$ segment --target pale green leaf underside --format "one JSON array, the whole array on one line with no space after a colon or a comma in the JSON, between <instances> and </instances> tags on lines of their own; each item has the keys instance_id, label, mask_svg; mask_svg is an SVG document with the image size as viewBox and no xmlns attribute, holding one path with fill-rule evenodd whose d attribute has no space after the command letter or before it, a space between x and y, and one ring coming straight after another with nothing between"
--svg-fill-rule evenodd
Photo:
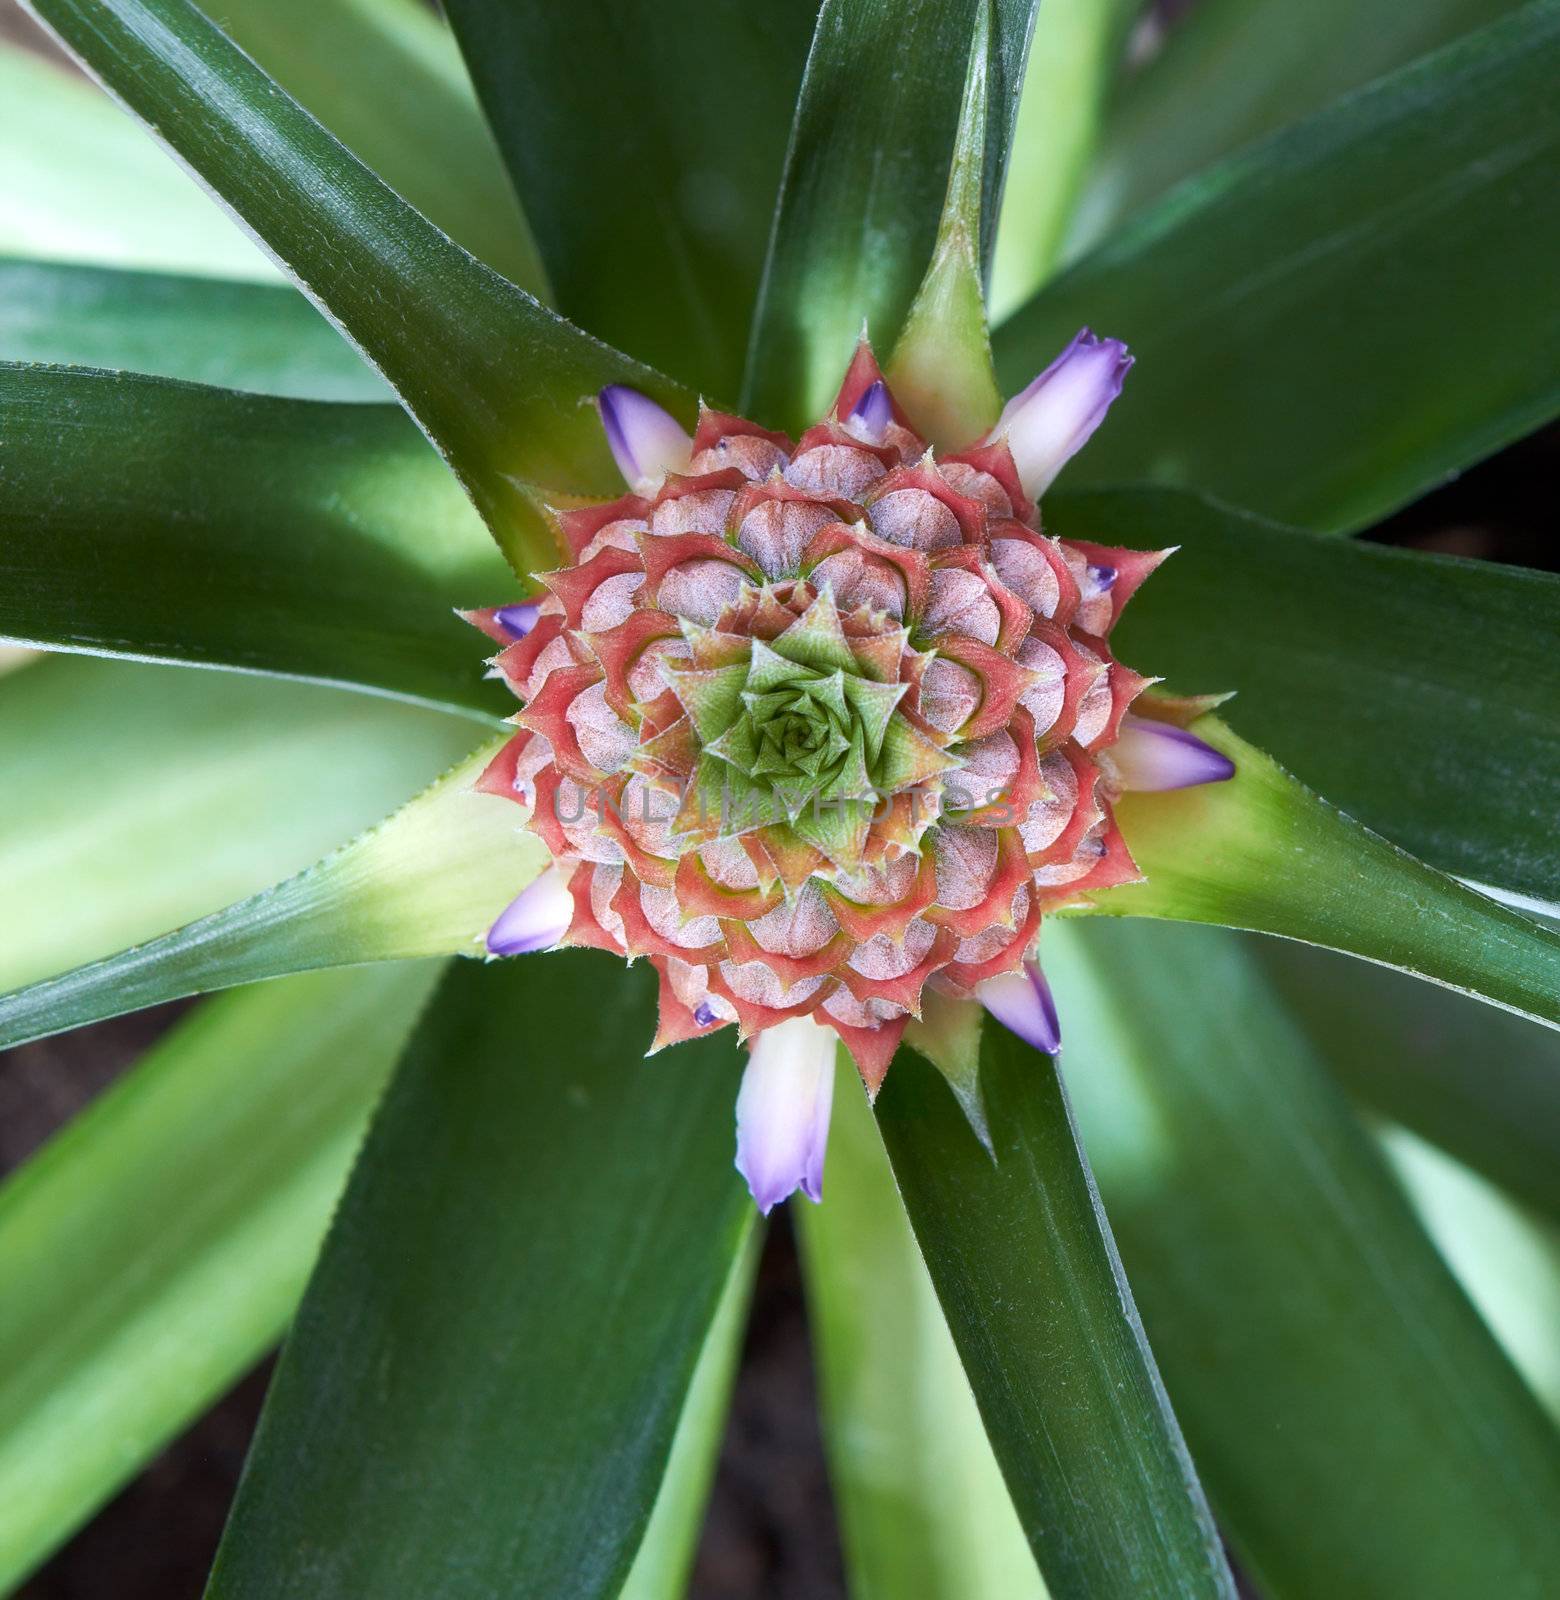
<instances>
[{"instance_id":1,"label":"pale green leaf underside","mask_svg":"<svg viewBox=\"0 0 1560 1600\"><path fill-rule=\"evenodd\" d=\"M1111 643L1122 659L1186 692L1236 691L1221 715L1336 805L1442 870L1544 900L1560 901L1560 860L1554 847L1553 817L1560 812L1560 658L1552 643L1560 605L1560 575L1324 537L1287 529L1178 491L1126 490L1048 496L1046 522L1052 533L1138 548L1177 548L1127 607Z\"/></svg>"},{"instance_id":2,"label":"pale green leaf underside","mask_svg":"<svg viewBox=\"0 0 1560 1600\"><path fill-rule=\"evenodd\" d=\"M431 711L316 687L229 674L172 672L153 666L58 656L0 676L0 749L4 750L4 804L0 808L0 871L6 914L0 918L0 990L9 990L112 953L222 908L300 869L379 820L471 749L471 725Z\"/></svg>"},{"instance_id":3,"label":"pale green leaf underside","mask_svg":"<svg viewBox=\"0 0 1560 1600\"><path fill-rule=\"evenodd\" d=\"M90 264L0 257L0 360L61 364L144 373L247 391L335 401L380 401L393 398L383 381L297 291L285 285L100 267Z\"/></svg>"},{"instance_id":4,"label":"pale green leaf underside","mask_svg":"<svg viewBox=\"0 0 1560 1600\"><path fill-rule=\"evenodd\" d=\"M437 967L428 963L305 976L224 996L197 1010L0 1189L0 1499L0 1587L6 1591L277 1341L301 1292L375 1097L434 982Z\"/></svg>"},{"instance_id":5,"label":"pale green leaf underside","mask_svg":"<svg viewBox=\"0 0 1560 1600\"><path fill-rule=\"evenodd\" d=\"M253 241L96 87L30 52L0 44L0 100L8 112L0 126L0 251L97 265L277 284L282 275Z\"/></svg>"},{"instance_id":6,"label":"pale green leaf underside","mask_svg":"<svg viewBox=\"0 0 1560 1600\"><path fill-rule=\"evenodd\" d=\"M1331 1594L1344 1587L1361 1600L1453 1600L1484 1593L1538 1600L1560 1557L1560 1439L1457 1288L1338 1092L1304 1026L1307 1014L1331 1006L1330 992L1312 992L1306 1011L1287 1012L1249 954L1256 941L1203 929L1068 923L1047 929L1044 961L1063 1020L1067 1082L1154 1351L1222 1525L1263 1594Z\"/></svg>"},{"instance_id":7,"label":"pale green leaf underside","mask_svg":"<svg viewBox=\"0 0 1560 1600\"><path fill-rule=\"evenodd\" d=\"M321 968L439 955L480 955L486 931L498 914L546 864L545 846L519 827L523 814L511 801L473 792L472 786L503 740L487 744L382 824L294 878L170 933L106 959L0 998L0 1047L169 1000L262 979Z\"/></svg>"},{"instance_id":8,"label":"pale green leaf underside","mask_svg":"<svg viewBox=\"0 0 1560 1600\"><path fill-rule=\"evenodd\" d=\"M1234 779L1173 792L1124 795L1115 808L1122 832L1147 881L1093 893L1083 912L1209 923L1269 933L1324 946L1409 972L1560 1029L1560 935L1430 869L1328 805L1212 716L1195 724L1197 734L1235 761Z\"/></svg>"},{"instance_id":9,"label":"pale green leaf underside","mask_svg":"<svg viewBox=\"0 0 1560 1600\"><path fill-rule=\"evenodd\" d=\"M1007 392L1024 384L1083 323L1128 342L1138 359L1120 403L1067 475L1070 487L1154 481L1195 488L1286 521L1329 531L1362 527L1541 423L1560 409L1560 323L1554 295L1552 206L1560 133L1550 102L1560 59L1560 5L1542 0L1189 180L1055 281L997 330L997 369Z\"/></svg>"}]
</instances>

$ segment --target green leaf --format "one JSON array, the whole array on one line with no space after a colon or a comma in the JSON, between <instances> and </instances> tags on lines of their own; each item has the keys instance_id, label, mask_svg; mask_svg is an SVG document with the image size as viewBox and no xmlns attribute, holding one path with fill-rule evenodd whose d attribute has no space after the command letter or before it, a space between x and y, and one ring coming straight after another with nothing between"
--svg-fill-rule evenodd
<instances>
[{"instance_id":1,"label":"green leaf","mask_svg":"<svg viewBox=\"0 0 1560 1600\"><path fill-rule=\"evenodd\" d=\"M811 1337L818 1362L831 1481L841 1517L852 1600L1043 1600L1045 1592L903 1209L857 1075L842 1063L836 1079L823 1205L794 1207L791 1218L800 1226Z\"/></svg>"},{"instance_id":2,"label":"green leaf","mask_svg":"<svg viewBox=\"0 0 1560 1600\"><path fill-rule=\"evenodd\" d=\"M734 395L766 237L817 0L709 5L698 0L592 0L565 6L497 0L452 0L446 8L541 245L564 313L595 333L713 395Z\"/></svg>"},{"instance_id":3,"label":"green leaf","mask_svg":"<svg viewBox=\"0 0 1560 1600\"><path fill-rule=\"evenodd\" d=\"M740 1360L761 1233L751 1228L746 1245L736 1257L693 1374L662 1482L641 1544L618 1600L662 1600L685 1593L696 1555L725 1429L731 1392Z\"/></svg>"},{"instance_id":4,"label":"green leaf","mask_svg":"<svg viewBox=\"0 0 1560 1600\"><path fill-rule=\"evenodd\" d=\"M216 24L387 185L471 253L532 294L547 298L546 277L528 226L474 94L453 37L431 7L409 0L216 0L206 11Z\"/></svg>"},{"instance_id":5,"label":"green leaf","mask_svg":"<svg viewBox=\"0 0 1560 1600\"><path fill-rule=\"evenodd\" d=\"M1051 273L1095 147L1127 30L1139 11L1136 0L1045 0L1037 21L1016 120L1007 183L996 234L991 303L992 320L1000 322L1038 290Z\"/></svg>"},{"instance_id":6,"label":"green leaf","mask_svg":"<svg viewBox=\"0 0 1560 1600\"><path fill-rule=\"evenodd\" d=\"M242 218L385 377L452 466L518 573L556 565L562 551L537 509L535 494L612 493L622 486L594 411L580 403L609 382L628 382L690 419L693 397L592 339L467 254L371 173L186 0L31 0L31 9Z\"/></svg>"},{"instance_id":7,"label":"green leaf","mask_svg":"<svg viewBox=\"0 0 1560 1600\"><path fill-rule=\"evenodd\" d=\"M1322 108L1352 90L1516 9L1513 0L1419 0L1411 6L1380 0L1313 0L1301 13L1283 0L1205 0L1172 23L1160 48L1141 69L1127 72L1113 101L1067 249L1075 255L1181 180L1236 150Z\"/></svg>"},{"instance_id":8,"label":"green leaf","mask_svg":"<svg viewBox=\"0 0 1560 1600\"><path fill-rule=\"evenodd\" d=\"M0 445L0 637L46 647L305 677L415 699L475 715L503 712L506 696L482 677L489 648L452 610L454 604L492 603L513 595L514 584L449 476L397 407L339 405L244 395L131 375L51 368L0 367L0 400L8 421Z\"/></svg>"},{"instance_id":9,"label":"green leaf","mask_svg":"<svg viewBox=\"0 0 1560 1600\"><path fill-rule=\"evenodd\" d=\"M485 934L500 911L546 866L546 849L533 834L516 831L520 814L509 800L473 792L472 785L504 741L495 741L479 750L383 823L302 873L220 911L121 953L0 997L0 1048L184 996L308 970L447 954L480 955Z\"/></svg>"},{"instance_id":10,"label":"green leaf","mask_svg":"<svg viewBox=\"0 0 1560 1600\"><path fill-rule=\"evenodd\" d=\"M864 320L885 345L897 337L934 246L955 145L966 65L979 16L992 10L981 252L989 254L1034 10L1031 0L957 0L909 8L887 0L824 0L798 102L748 359L744 406L770 422L794 428L813 422L828 404L844 372Z\"/></svg>"},{"instance_id":11,"label":"green leaf","mask_svg":"<svg viewBox=\"0 0 1560 1600\"><path fill-rule=\"evenodd\" d=\"M1368 1106L1436 1144L1560 1223L1560 1043L1551 1030L1492 1011L1463 997L1315 949L1264 941L1257 954L1271 983L1305 1019L1308 1032L1345 1088Z\"/></svg>"},{"instance_id":12,"label":"green leaf","mask_svg":"<svg viewBox=\"0 0 1560 1600\"><path fill-rule=\"evenodd\" d=\"M0 1277L7 1285L0 1326L0 1586L5 1592L276 1342L301 1293L375 1096L434 983L431 964L307 976L241 991L200 1007L0 1188Z\"/></svg>"},{"instance_id":13,"label":"green leaf","mask_svg":"<svg viewBox=\"0 0 1560 1600\"><path fill-rule=\"evenodd\" d=\"M878 1121L901 1194L1018 1512L1048 1588L1056 1600L1140 1600L1144 1595L1233 1596L1234 1590L1203 1496L1148 1349L1054 1064L1000 1027L984 1029L981 1070L995 1153L982 1146L938 1071L912 1052L902 1050L877 1101Z\"/></svg>"},{"instance_id":14,"label":"green leaf","mask_svg":"<svg viewBox=\"0 0 1560 1600\"><path fill-rule=\"evenodd\" d=\"M372 1129L278 1369L208 1592L212 1600L306 1592L315 1600L424 1600L437 1593L544 1595L550 1600L617 1595L648 1518L696 1359L755 1213L731 1166L732 1110L739 1061L729 1034L691 1042L645 1064L637 1056L653 1035L654 978L646 966L627 971L599 953L572 952L491 967L457 966L424 1019Z\"/></svg>"},{"instance_id":15,"label":"green leaf","mask_svg":"<svg viewBox=\"0 0 1560 1600\"><path fill-rule=\"evenodd\" d=\"M11 989L142 941L274 883L378 820L470 749L470 725L432 712L309 686L215 673L173 673L154 667L59 656L0 677L0 746L5 752L4 806L0 808L0 871L6 914L0 918L0 989Z\"/></svg>"},{"instance_id":16,"label":"green leaf","mask_svg":"<svg viewBox=\"0 0 1560 1600\"><path fill-rule=\"evenodd\" d=\"M990 8L983 5L978 11L945 200L931 260L908 314L885 373L898 399L914 415L929 441L937 448L956 449L993 428L1003 407L992 364L982 278L980 235L989 92Z\"/></svg>"},{"instance_id":17,"label":"green leaf","mask_svg":"<svg viewBox=\"0 0 1560 1600\"><path fill-rule=\"evenodd\" d=\"M1235 938L1206 930L1097 925L1048 928L1045 966L1064 1020L1067 1080L1153 1346L1220 1521L1261 1594L1462 1600L1469 1595L1539 1596L1560 1560L1560 1439L1450 1278L1293 1017L1286 1015Z\"/></svg>"},{"instance_id":18,"label":"green leaf","mask_svg":"<svg viewBox=\"0 0 1560 1600\"><path fill-rule=\"evenodd\" d=\"M1158 917L1260 931L1331 948L1409 972L1560 1029L1560 935L1432 870L1328 805L1213 717L1202 717L1193 727L1199 736L1229 756L1237 768L1233 779L1168 793L1126 794L1115 805L1122 832L1147 881L1088 894L1081 914Z\"/></svg>"},{"instance_id":19,"label":"green leaf","mask_svg":"<svg viewBox=\"0 0 1560 1600\"><path fill-rule=\"evenodd\" d=\"M69 262L0 259L0 357L7 361L53 363L132 371L256 392L338 401L385 400L391 396L380 378L298 292L286 286L103 268Z\"/></svg>"},{"instance_id":20,"label":"green leaf","mask_svg":"<svg viewBox=\"0 0 1560 1600\"><path fill-rule=\"evenodd\" d=\"M0 99L9 113L0 125L0 252L114 266L276 283L281 275L255 244L93 85L31 52L0 44Z\"/></svg>"},{"instance_id":21,"label":"green leaf","mask_svg":"<svg viewBox=\"0 0 1560 1600\"><path fill-rule=\"evenodd\" d=\"M1445 871L1541 899L1560 901L1560 871L1551 819L1560 812L1560 662L1553 647L1554 620L1560 613L1560 579L1554 575L1290 531L1182 493L1123 491L1048 497L1045 512L1051 532L1141 548L1180 547L1133 599L1113 640L1125 660L1188 691L1238 691L1221 715L1338 806Z\"/></svg>"},{"instance_id":22,"label":"green leaf","mask_svg":"<svg viewBox=\"0 0 1560 1600\"><path fill-rule=\"evenodd\" d=\"M1560 124L1548 112L1560 56L1560 5L1542 0L1188 182L1045 289L996 334L997 373L1010 393L1029 380L1085 322L1128 341L1138 358L1121 403L1067 476L1067 487L1149 480L1193 487L1288 521L1331 531L1362 527L1544 421L1560 407L1560 323L1551 291L1553 174L1560 149Z\"/></svg>"}]
</instances>

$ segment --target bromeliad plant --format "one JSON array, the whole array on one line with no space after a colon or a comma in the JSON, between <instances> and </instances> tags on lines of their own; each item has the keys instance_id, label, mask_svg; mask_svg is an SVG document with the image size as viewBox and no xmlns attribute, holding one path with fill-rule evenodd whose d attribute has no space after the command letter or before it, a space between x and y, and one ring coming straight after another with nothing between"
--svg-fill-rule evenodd
<instances>
[{"instance_id":1,"label":"bromeliad plant","mask_svg":"<svg viewBox=\"0 0 1560 1600\"><path fill-rule=\"evenodd\" d=\"M1231 1595L1227 1546L1268 1595L1541 1596L1560 1562L1553 1355L1487 1294L1475 1312L1347 1099L1442 1146L1532 1211L1560 1212L1560 966L1553 820L1560 793L1554 578L1344 538L1553 414L1556 4L1325 5L1297 34L1286 6L1209 0L1164 40L1111 0L891 0L571 6L450 0L451 30L408 2L31 0L36 15L257 237L329 321L164 175L78 81L13 55L0 68L30 137L6 167L0 385L0 634L56 655L0 679L7 770L0 1043L219 989L0 1190L0 1581L13 1585L175 1430L292 1326L208 1592L236 1596L673 1595L684 1588L742 1323L757 1218L797 1188L813 1333L852 1593L933 1599ZM1477 1253L1468 1210L1436 1206L1443 1248Z\"/></svg>"}]
</instances>

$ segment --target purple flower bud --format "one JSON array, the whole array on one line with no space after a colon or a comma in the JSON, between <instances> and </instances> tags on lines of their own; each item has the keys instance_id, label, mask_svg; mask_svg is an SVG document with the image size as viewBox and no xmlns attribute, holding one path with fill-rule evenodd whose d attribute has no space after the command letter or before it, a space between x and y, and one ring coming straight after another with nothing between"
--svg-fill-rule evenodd
<instances>
[{"instance_id":1,"label":"purple flower bud","mask_svg":"<svg viewBox=\"0 0 1560 1600\"><path fill-rule=\"evenodd\" d=\"M596 401L611 452L629 487L639 493L650 493L659 487L668 472L686 472L692 458L692 439L674 417L646 396L625 385L610 385L601 390Z\"/></svg>"},{"instance_id":2,"label":"purple flower bud","mask_svg":"<svg viewBox=\"0 0 1560 1600\"><path fill-rule=\"evenodd\" d=\"M1086 443L1123 387L1125 374L1134 361L1124 344L1114 339L1099 339L1086 327L1038 377L1007 403L990 438L1005 440L1012 452L1026 493L1037 498L1051 483L1066 462Z\"/></svg>"},{"instance_id":3,"label":"purple flower bud","mask_svg":"<svg viewBox=\"0 0 1560 1600\"><path fill-rule=\"evenodd\" d=\"M868 386L854 405L844 424L846 431L863 442L874 445L881 444L893 419L892 404L886 383L881 378Z\"/></svg>"},{"instance_id":4,"label":"purple flower bud","mask_svg":"<svg viewBox=\"0 0 1560 1600\"><path fill-rule=\"evenodd\" d=\"M1230 758L1188 730L1169 723L1129 715L1123 718L1119 739L1101 753L1122 789L1141 791L1163 791L1228 780L1235 775L1235 765Z\"/></svg>"},{"instance_id":5,"label":"purple flower bud","mask_svg":"<svg viewBox=\"0 0 1560 1600\"><path fill-rule=\"evenodd\" d=\"M540 602L522 602L498 608L494 614L495 620L514 640L522 639L532 631L540 615Z\"/></svg>"},{"instance_id":6,"label":"purple flower bud","mask_svg":"<svg viewBox=\"0 0 1560 1600\"><path fill-rule=\"evenodd\" d=\"M1086 578L1082 590L1082 599L1087 600L1098 598L1111 590L1117 580L1118 574L1117 568L1107 565L1088 564L1086 568Z\"/></svg>"},{"instance_id":7,"label":"purple flower bud","mask_svg":"<svg viewBox=\"0 0 1560 1600\"><path fill-rule=\"evenodd\" d=\"M492 925L487 937L487 950L493 955L506 956L533 952L555 947L567 931L573 919L573 901L563 876L555 867L545 872L517 896Z\"/></svg>"},{"instance_id":8,"label":"purple flower bud","mask_svg":"<svg viewBox=\"0 0 1560 1600\"><path fill-rule=\"evenodd\" d=\"M798 1188L815 1202L821 1199L824 1159L831 1111L837 1035L808 1017L795 1017L759 1033L753 1041L737 1101L737 1166L763 1215Z\"/></svg>"},{"instance_id":9,"label":"purple flower bud","mask_svg":"<svg viewBox=\"0 0 1560 1600\"><path fill-rule=\"evenodd\" d=\"M707 1028L712 1026L720 1019L707 1000L699 1003L692 1013L693 1019L700 1027Z\"/></svg>"},{"instance_id":10,"label":"purple flower bud","mask_svg":"<svg viewBox=\"0 0 1560 1600\"><path fill-rule=\"evenodd\" d=\"M1058 1015L1048 984L1037 961L1026 961L1021 970L985 980L976 987L975 995L997 1021L1041 1052L1054 1056L1060 1052L1061 1040Z\"/></svg>"}]
</instances>

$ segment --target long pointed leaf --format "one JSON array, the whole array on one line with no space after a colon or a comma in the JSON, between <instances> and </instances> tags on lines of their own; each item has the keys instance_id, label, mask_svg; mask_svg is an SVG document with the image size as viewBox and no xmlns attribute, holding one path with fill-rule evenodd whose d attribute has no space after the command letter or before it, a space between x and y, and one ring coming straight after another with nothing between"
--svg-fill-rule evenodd
<instances>
[{"instance_id":1,"label":"long pointed leaf","mask_svg":"<svg viewBox=\"0 0 1560 1600\"><path fill-rule=\"evenodd\" d=\"M377 821L407 796L423 788L470 748L470 725L426 710L306 686L216 673L169 673L159 668L60 656L0 678L0 747L4 752L4 802L0 809L0 874L5 912L0 918L0 990L9 990L147 939L272 884Z\"/></svg>"},{"instance_id":2,"label":"long pointed leaf","mask_svg":"<svg viewBox=\"0 0 1560 1600\"><path fill-rule=\"evenodd\" d=\"M383 382L302 296L287 286L113 269L56 261L0 259L0 359L126 370L252 391L325 400L368 401L391 398Z\"/></svg>"},{"instance_id":3,"label":"long pointed leaf","mask_svg":"<svg viewBox=\"0 0 1560 1600\"><path fill-rule=\"evenodd\" d=\"M734 1262L694 1370L665 1471L643 1539L618 1600L661 1600L686 1591L696 1554L725 1431L731 1393L742 1352L761 1232L755 1228Z\"/></svg>"},{"instance_id":4,"label":"long pointed leaf","mask_svg":"<svg viewBox=\"0 0 1560 1600\"><path fill-rule=\"evenodd\" d=\"M693 397L588 337L458 247L363 166L186 0L32 0L31 8L81 60L240 216L389 381L452 466L518 572L556 564L559 552L527 486L557 494L610 491L620 483L596 417L581 401L609 382L628 382L689 415Z\"/></svg>"},{"instance_id":5,"label":"long pointed leaf","mask_svg":"<svg viewBox=\"0 0 1560 1600\"><path fill-rule=\"evenodd\" d=\"M0 128L0 249L9 254L54 258L101 265L277 283L281 275L254 242L167 160L157 144L84 80L29 51L0 45L0 100L8 112Z\"/></svg>"},{"instance_id":6,"label":"long pointed leaf","mask_svg":"<svg viewBox=\"0 0 1560 1600\"><path fill-rule=\"evenodd\" d=\"M1560 1029L1560 935L1418 862L1321 800L1213 717L1198 721L1197 732L1236 763L1234 779L1170 793L1124 795L1116 807L1125 838L1147 881L1088 894L1086 912L1208 923L1269 933L1331 948L1409 972Z\"/></svg>"},{"instance_id":7,"label":"long pointed leaf","mask_svg":"<svg viewBox=\"0 0 1560 1600\"><path fill-rule=\"evenodd\" d=\"M1427 988L1405 977L1299 945L1264 941L1259 958L1274 987L1305 1017L1307 1029L1346 1089L1369 1107L1432 1141L1560 1224L1560 1042L1551 1030L1491 1011L1456 994Z\"/></svg>"},{"instance_id":8,"label":"long pointed leaf","mask_svg":"<svg viewBox=\"0 0 1560 1600\"><path fill-rule=\"evenodd\" d=\"M1045 1590L989 1443L959 1358L899 1199L884 1151L855 1074L837 1072L823 1205L792 1210L801 1230L811 1337L818 1362L832 1487L841 1518L852 1600L1044 1600Z\"/></svg>"},{"instance_id":9,"label":"long pointed leaf","mask_svg":"<svg viewBox=\"0 0 1560 1600\"><path fill-rule=\"evenodd\" d=\"M1128 340L1139 360L1121 405L1068 474L1068 487L1152 480L1197 488L1280 519L1326 530L1360 528L1560 411L1560 321L1552 292L1552 193L1560 154L1560 124L1548 112L1560 59L1560 4L1541 0L1188 182L1049 286L997 332L997 371L1010 392L1026 382L1084 322Z\"/></svg>"},{"instance_id":10,"label":"long pointed leaf","mask_svg":"<svg viewBox=\"0 0 1560 1600\"><path fill-rule=\"evenodd\" d=\"M1144 1595L1233 1596L1234 1590L1200 1487L1147 1346L1054 1064L999 1027L987 1027L982 1042L981 1076L995 1147L983 1148L938 1070L911 1052L900 1053L878 1101L878 1120L898 1184L1012 1496L1050 1593L1058 1600L1140 1600Z\"/></svg>"},{"instance_id":11,"label":"long pointed leaf","mask_svg":"<svg viewBox=\"0 0 1560 1600\"><path fill-rule=\"evenodd\" d=\"M1068 246L1076 254L1179 181L1237 149L1319 109L1343 95L1515 9L1513 0L1418 0L1411 6L1384 0L1314 0L1301 13L1285 0L1205 0L1172 23L1158 53L1140 70L1123 75Z\"/></svg>"},{"instance_id":12,"label":"long pointed leaf","mask_svg":"<svg viewBox=\"0 0 1560 1600\"><path fill-rule=\"evenodd\" d=\"M430 965L313 975L246 990L202 1006L0 1188L0 1498L0 1587L7 1591L175 1434L254 1363L279 1337L300 1295L375 1097L435 980Z\"/></svg>"},{"instance_id":13,"label":"long pointed leaf","mask_svg":"<svg viewBox=\"0 0 1560 1600\"><path fill-rule=\"evenodd\" d=\"M1560 873L1551 820L1560 812L1560 663L1552 641L1560 604L1560 576L1299 533L1175 491L1122 491L1050 497L1045 508L1051 531L1140 548L1179 547L1128 607L1115 640L1124 659L1189 691L1238 691L1222 715L1338 806L1443 870L1540 899L1560 901Z\"/></svg>"},{"instance_id":14,"label":"long pointed leaf","mask_svg":"<svg viewBox=\"0 0 1560 1600\"><path fill-rule=\"evenodd\" d=\"M653 1033L653 977L645 967L626 972L599 954L573 952L490 967L456 966L422 1023L372 1130L278 1370L208 1591L213 1600L307 1592L315 1600L422 1600L439 1593L545 1595L550 1600L616 1595L646 1524L699 1349L754 1213L731 1166L731 1113L739 1060L728 1035L693 1042L645 1064L637 1055Z\"/></svg>"},{"instance_id":15,"label":"long pointed leaf","mask_svg":"<svg viewBox=\"0 0 1560 1600\"><path fill-rule=\"evenodd\" d=\"M546 278L531 233L484 120L450 31L430 8L413 0L216 0L207 10L215 23L392 189L470 252L531 293L546 297Z\"/></svg>"},{"instance_id":16,"label":"long pointed leaf","mask_svg":"<svg viewBox=\"0 0 1560 1600\"><path fill-rule=\"evenodd\" d=\"M888 0L824 0L801 89L748 359L745 400L755 413L782 426L805 426L828 404L865 318L875 337L887 345L898 333L933 249L953 153L965 70L978 12L990 6L990 98L986 127L983 250L989 251L1034 12L1031 0L957 0L908 8Z\"/></svg>"},{"instance_id":17,"label":"long pointed leaf","mask_svg":"<svg viewBox=\"0 0 1560 1600\"><path fill-rule=\"evenodd\" d=\"M1232 935L1139 925L1052 927L1045 937L1046 970L1065 1021L1067 1080L1155 1352L1221 1522L1263 1594L1454 1600L1477 1594L1539 1597L1560 1560L1560 1439L1450 1278L1305 1038Z\"/></svg>"},{"instance_id":18,"label":"long pointed leaf","mask_svg":"<svg viewBox=\"0 0 1560 1600\"><path fill-rule=\"evenodd\" d=\"M502 598L514 584L452 480L399 410L391 406L348 406L253 396L128 375L48 368L0 367L0 401L8 418L0 446L0 637L40 646L305 677L417 699L476 715L503 712L503 696L482 679L484 651L451 607Z\"/></svg>"},{"instance_id":19,"label":"long pointed leaf","mask_svg":"<svg viewBox=\"0 0 1560 1600\"><path fill-rule=\"evenodd\" d=\"M450 0L449 15L541 243L563 312L623 349L714 395L734 395L798 85L818 0L709 4L707 0L593 0L561 7L546 0Z\"/></svg>"},{"instance_id":20,"label":"long pointed leaf","mask_svg":"<svg viewBox=\"0 0 1560 1600\"><path fill-rule=\"evenodd\" d=\"M316 969L448 954L479 955L487 929L500 911L545 866L546 850L534 836L517 832L511 802L473 792L473 784L503 741L485 746L383 823L301 874L157 939L0 998L0 1047L169 1000L267 978Z\"/></svg>"}]
</instances>

